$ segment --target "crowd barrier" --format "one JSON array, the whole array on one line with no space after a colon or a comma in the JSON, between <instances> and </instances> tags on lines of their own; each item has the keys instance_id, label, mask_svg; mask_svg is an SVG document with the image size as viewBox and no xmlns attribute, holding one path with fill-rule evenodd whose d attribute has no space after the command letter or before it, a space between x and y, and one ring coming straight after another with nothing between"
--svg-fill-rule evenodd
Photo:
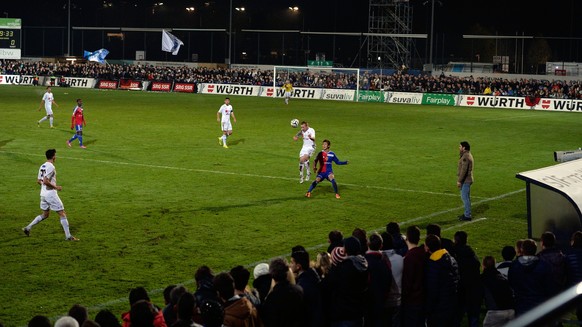
<instances>
[{"instance_id":1,"label":"crowd barrier","mask_svg":"<svg viewBox=\"0 0 582 327\"><path fill-rule=\"evenodd\" d=\"M582 100L567 99L480 95L400 92L338 89L304 88L298 87L293 89L292 98L340 101L374 102L383 103L433 105L446 106L460 106L474 108L516 109L548 111L577 112L582 112ZM127 79L102 79L67 77L58 80L53 77L43 76L38 78L38 85L46 86L51 85L59 86L63 81L68 87L83 88L114 89L163 92L177 92L244 96L253 96L279 98L284 97L284 90L280 88L271 86L246 85L152 81L143 81ZM0 75L0 85L6 84L13 85L35 85L35 77L27 75Z\"/></svg>"}]
</instances>

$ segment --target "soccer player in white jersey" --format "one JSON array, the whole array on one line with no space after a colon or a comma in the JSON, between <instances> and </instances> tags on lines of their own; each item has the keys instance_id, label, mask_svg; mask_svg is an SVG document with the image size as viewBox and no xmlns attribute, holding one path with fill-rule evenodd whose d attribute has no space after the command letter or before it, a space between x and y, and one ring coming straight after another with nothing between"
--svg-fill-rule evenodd
<instances>
[{"instance_id":1,"label":"soccer player in white jersey","mask_svg":"<svg viewBox=\"0 0 582 327\"><path fill-rule=\"evenodd\" d=\"M42 213L34 218L30 224L22 229L26 236L30 236L30 231L33 226L48 218L51 210L56 212L60 217L60 222L65 233L66 240L73 241L78 241L78 239L70 234L69 225L64 208L63 204L59 197L57 192L62 190L62 187L56 183L56 172L54 164L56 157L56 149L48 149L45 154L47 160L39 169L37 181L41 186L40 199L40 206Z\"/></svg>"},{"instance_id":2,"label":"soccer player in white jersey","mask_svg":"<svg viewBox=\"0 0 582 327\"><path fill-rule=\"evenodd\" d=\"M299 158L299 167L300 183L302 183L309 180L311 175L310 168L310 158L315 151L315 130L309 126L308 122L304 121L301 124L301 130L292 138L296 141L301 137L303 141L303 145L300 151ZM304 180L304 171L306 172Z\"/></svg>"},{"instance_id":3,"label":"soccer player in white jersey","mask_svg":"<svg viewBox=\"0 0 582 327\"><path fill-rule=\"evenodd\" d=\"M217 113L217 120L221 125L221 129L224 135L218 137L219 145L221 145L225 148L228 148L227 143L227 139L232 133L232 125L230 119L231 115L235 124L237 121L231 105L230 104L230 98L226 97L224 103L220 108Z\"/></svg>"},{"instance_id":4,"label":"soccer player in white jersey","mask_svg":"<svg viewBox=\"0 0 582 327\"><path fill-rule=\"evenodd\" d=\"M40 123L48 119L50 124L50 128L53 128L53 116L52 105L55 104L58 108L58 104L55 102L53 92L52 94L51 88L52 87L48 86L45 93L44 94L40 104L39 107L38 111L40 111L42 107L43 103L46 111L46 116L41 119L37 122L38 127L40 127Z\"/></svg>"}]
</instances>

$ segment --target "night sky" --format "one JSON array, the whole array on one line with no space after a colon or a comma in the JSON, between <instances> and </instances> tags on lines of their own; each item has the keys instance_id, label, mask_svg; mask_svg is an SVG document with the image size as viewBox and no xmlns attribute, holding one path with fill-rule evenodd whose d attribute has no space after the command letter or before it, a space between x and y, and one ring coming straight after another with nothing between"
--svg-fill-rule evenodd
<instances>
[{"instance_id":1,"label":"night sky","mask_svg":"<svg viewBox=\"0 0 582 327\"><path fill-rule=\"evenodd\" d=\"M515 0L511 1L491 0L484 2L460 0L435 0L435 31L440 32L451 32L466 33L477 24L494 33L505 34L523 33L532 35L541 34L548 36L582 36L582 22L574 17L582 8L582 2L573 0L559 0L543 6L543 8L531 1ZM203 28L226 27L228 20L229 0L160 0L165 5L154 9L154 0L72 0L72 24L76 26L120 26L143 27L190 27ZM251 28L296 28L304 25L306 30L344 31L363 32L367 29L368 0L233 0L233 7L246 7L245 18L240 18ZM27 1L1 1L0 6L0 15L23 18L23 25L38 26L65 26L67 22L67 0L31 0ZM429 31L431 1L414 0L410 2L414 11L414 33L425 33ZM299 17L293 18L289 13L288 6L298 6L301 12ZM194 6L198 13L188 14L184 8ZM104 8L103 3L112 3L111 7ZM200 27L199 15L204 16ZM210 4L204 7L205 2Z\"/></svg>"},{"instance_id":2,"label":"night sky","mask_svg":"<svg viewBox=\"0 0 582 327\"><path fill-rule=\"evenodd\" d=\"M434 25L436 42L442 42L443 56L454 56L463 51L461 45L463 34L517 35L515 33L535 36L573 38L582 37L582 20L576 19L575 14L582 11L582 1L560 0L540 6L537 2L518 0L511 1L491 0L483 2L456 0L435 0L435 14ZM152 0L70 0L72 4L71 26L98 26L198 28L228 28L230 0L157 0L165 2L163 6L155 6ZM232 0L234 7L246 7L245 13L233 11L233 23L237 28L256 29L295 29L310 31L367 32L368 14L368 0ZM51 0L11 1L5 0L0 2L0 15L23 19L23 26L67 26L67 0ZM413 14L413 33L430 34L430 12L432 1L412 0ZM579 43L570 39L569 59L577 60ZM300 12L292 13L288 6L299 6ZM185 7L195 7L195 13L188 13ZM103 4L110 3L110 7Z\"/></svg>"}]
</instances>

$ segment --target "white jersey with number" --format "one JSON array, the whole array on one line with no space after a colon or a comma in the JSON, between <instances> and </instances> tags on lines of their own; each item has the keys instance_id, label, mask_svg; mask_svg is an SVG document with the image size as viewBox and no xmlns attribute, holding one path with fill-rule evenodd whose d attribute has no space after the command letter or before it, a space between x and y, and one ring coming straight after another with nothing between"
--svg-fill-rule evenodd
<instances>
[{"instance_id":1,"label":"white jersey with number","mask_svg":"<svg viewBox=\"0 0 582 327\"><path fill-rule=\"evenodd\" d=\"M43 96L42 100L44 101L45 108L47 115L53 113L52 110L52 106L54 99L54 97L52 93L50 92L46 92Z\"/></svg>"},{"instance_id":2,"label":"white jersey with number","mask_svg":"<svg viewBox=\"0 0 582 327\"><path fill-rule=\"evenodd\" d=\"M223 104L220 108L218 112L222 115L221 122L224 123L230 122L230 117L233 110L232 105L229 105Z\"/></svg>"},{"instance_id":3,"label":"white jersey with number","mask_svg":"<svg viewBox=\"0 0 582 327\"><path fill-rule=\"evenodd\" d=\"M55 166L50 162L45 162L39 169L38 176L38 180L42 180L46 177L54 185L56 185L56 173ZM52 195L57 193L56 189L51 188L43 183L41 183L41 189L40 196L47 196Z\"/></svg>"}]
</instances>

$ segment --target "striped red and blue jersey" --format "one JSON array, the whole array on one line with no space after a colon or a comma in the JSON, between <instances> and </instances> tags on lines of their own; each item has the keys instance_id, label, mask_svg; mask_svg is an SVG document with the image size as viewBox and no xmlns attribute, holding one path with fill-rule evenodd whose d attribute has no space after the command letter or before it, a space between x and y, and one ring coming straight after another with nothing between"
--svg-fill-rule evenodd
<instances>
[{"instance_id":1,"label":"striped red and blue jersey","mask_svg":"<svg viewBox=\"0 0 582 327\"><path fill-rule=\"evenodd\" d=\"M332 163L339 165L343 165L347 164L347 161L340 161L333 151L326 152L324 151L320 151L317 156L315 160L315 166L319 166L318 173L332 173L333 171Z\"/></svg>"}]
</instances>

